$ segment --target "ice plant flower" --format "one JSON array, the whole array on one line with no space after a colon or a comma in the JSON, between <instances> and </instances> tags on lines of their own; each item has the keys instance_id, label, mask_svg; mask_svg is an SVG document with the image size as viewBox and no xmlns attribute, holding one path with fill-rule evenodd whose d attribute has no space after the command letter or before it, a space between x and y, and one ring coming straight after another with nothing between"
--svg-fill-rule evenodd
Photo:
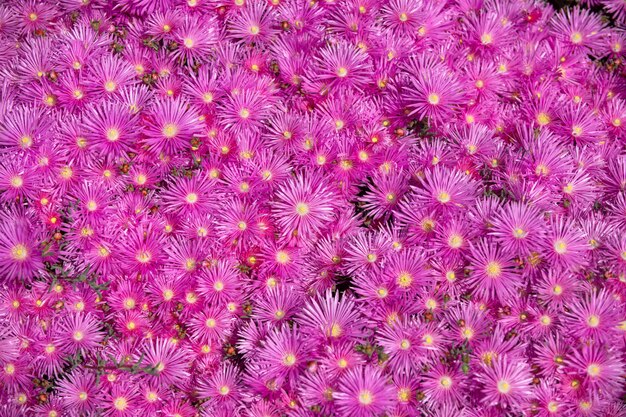
<instances>
[{"instance_id":1,"label":"ice plant flower","mask_svg":"<svg viewBox=\"0 0 626 417\"><path fill-rule=\"evenodd\" d=\"M548 1L334 0L3 0L0 9L0 417L284 417L481 417L522 416L624 417L626 330L626 93L623 80L626 66L626 3L620 0Z\"/></svg>"}]
</instances>

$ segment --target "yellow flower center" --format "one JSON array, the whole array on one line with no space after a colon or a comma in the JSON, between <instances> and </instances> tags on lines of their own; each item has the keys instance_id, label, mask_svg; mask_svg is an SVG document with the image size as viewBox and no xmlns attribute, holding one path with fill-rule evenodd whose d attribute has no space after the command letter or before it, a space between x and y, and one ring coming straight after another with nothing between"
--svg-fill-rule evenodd
<instances>
[{"instance_id":1,"label":"yellow flower center","mask_svg":"<svg viewBox=\"0 0 626 417\"><path fill-rule=\"evenodd\" d=\"M176 136L178 132L178 128L176 124L172 123L169 123L165 124L162 131L163 135L164 136L169 139L170 139Z\"/></svg>"},{"instance_id":2,"label":"yellow flower center","mask_svg":"<svg viewBox=\"0 0 626 417\"><path fill-rule=\"evenodd\" d=\"M565 255L563 254L567 253L567 245L565 241L563 240L558 240L554 242L554 251L560 255Z\"/></svg>"},{"instance_id":3,"label":"yellow flower center","mask_svg":"<svg viewBox=\"0 0 626 417\"><path fill-rule=\"evenodd\" d=\"M556 413L558 410L559 405L558 404L556 401L550 401L547 406L548 411L551 413Z\"/></svg>"},{"instance_id":4,"label":"yellow flower center","mask_svg":"<svg viewBox=\"0 0 626 417\"><path fill-rule=\"evenodd\" d=\"M587 367L587 374L591 377L597 377L599 376L601 372L601 368L600 365L593 363Z\"/></svg>"},{"instance_id":5,"label":"yellow flower center","mask_svg":"<svg viewBox=\"0 0 626 417\"><path fill-rule=\"evenodd\" d=\"M110 255L110 251L106 248L104 246L100 246L98 252L100 256L104 258L104 257L108 257Z\"/></svg>"},{"instance_id":6,"label":"yellow flower center","mask_svg":"<svg viewBox=\"0 0 626 417\"><path fill-rule=\"evenodd\" d=\"M464 327L461 331L462 336L466 339L470 339L473 338L474 334L474 330L468 327Z\"/></svg>"},{"instance_id":7,"label":"yellow flower center","mask_svg":"<svg viewBox=\"0 0 626 417\"><path fill-rule=\"evenodd\" d=\"M413 279L412 275L408 272L404 271L399 274L396 280L396 282L400 287L405 288L409 287L412 283Z\"/></svg>"},{"instance_id":8,"label":"yellow flower center","mask_svg":"<svg viewBox=\"0 0 626 417\"><path fill-rule=\"evenodd\" d=\"M310 211L309 205L303 202L301 202L296 205L296 213L301 216L303 216L307 215Z\"/></svg>"},{"instance_id":9,"label":"yellow flower center","mask_svg":"<svg viewBox=\"0 0 626 417\"><path fill-rule=\"evenodd\" d=\"M511 387L509 382L505 380L500 380L497 384L497 390L502 394L507 394L511 391Z\"/></svg>"},{"instance_id":10,"label":"yellow flower center","mask_svg":"<svg viewBox=\"0 0 626 417\"><path fill-rule=\"evenodd\" d=\"M112 142L114 142L118 140L120 136L120 132L118 129L114 128L111 128L107 130L106 135L107 139Z\"/></svg>"},{"instance_id":11,"label":"yellow flower center","mask_svg":"<svg viewBox=\"0 0 626 417\"><path fill-rule=\"evenodd\" d=\"M213 99L213 95L211 92L207 92L203 94L203 102L207 104L212 103Z\"/></svg>"},{"instance_id":12,"label":"yellow flower center","mask_svg":"<svg viewBox=\"0 0 626 417\"><path fill-rule=\"evenodd\" d=\"M444 376L440 378L439 382L442 387L447 389L451 387L453 382L451 378L448 376Z\"/></svg>"},{"instance_id":13,"label":"yellow flower center","mask_svg":"<svg viewBox=\"0 0 626 417\"><path fill-rule=\"evenodd\" d=\"M521 239L526 237L528 233L527 231L520 227L513 229L513 237L517 239Z\"/></svg>"},{"instance_id":14,"label":"yellow flower center","mask_svg":"<svg viewBox=\"0 0 626 417\"><path fill-rule=\"evenodd\" d=\"M136 303L135 299L129 297L124 300L124 308L128 310L135 308L136 304Z\"/></svg>"},{"instance_id":15,"label":"yellow flower center","mask_svg":"<svg viewBox=\"0 0 626 417\"><path fill-rule=\"evenodd\" d=\"M296 364L296 357L294 354L290 353L289 352L283 359L283 364L290 367Z\"/></svg>"},{"instance_id":16,"label":"yellow flower center","mask_svg":"<svg viewBox=\"0 0 626 417\"><path fill-rule=\"evenodd\" d=\"M224 285L223 281L219 280L218 280L214 283L213 287L215 291L219 292L223 290L224 289Z\"/></svg>"},{"instance_id":17,"label":"yellow flower center","mask_svg":"<svg viewBox=\"0 0 626 417\"><path fill-rule=\"evenodd\" d=\"M162 294L163 298L165 301L169 301L174 297L174 293L173 290L169 289L165 289Z\"/></svg>"},{"instance_id":18,"label":"yellow flower center","mask_svg":"<svg viewBox=\"0 0 626 417\"><path fill-rule=\"evenodd\" d=\"M185 297L186 302L189 304L193 304L197 302L198 300L198 299L197 295L193 292L188 292Z\"/></svg>"},{"instance_id":19,"label":"yellow flower center","mask_svg":"<svg viewBox=\"0 0 626 417\"><path fill-rule=\"evenodd\" d=\"M187 195L185 199L187 203L192 204L196 203L198 200L198 196L196 193L192 192L188 194Z\"/></svg>"},{"instance_id":20,"label":"yellow flower center","mask_svg":"<svg viewBox=\"0 0 626 417\"><path fill-rule=\"evenodd\" d=\"M60 174L61 178L67 180L71 179L73 175L73 171L71 167L67 166L65 166L61 169Z\"/></svg>"},{"instance_id":21,"label":"yellow flower center","mask_svg":"<svg viewBox=\"0 0 626 417\"><path fill-rule=\"evenodd\" d=\"M399 401L403 403L406 403L410 401L411 397L411 392L409 388L401 388L398 390L398 394L397 396Z\"/></svg>"},{"instance_id":22,"label":"yellow flower center","mask_svg":"<svg viewBox=\"0 0 626 417\"><path fill-rule=\"evenodd\" d=\"M451 197L449 193L445 191L441 191L437 196L437 199L440 203L445 204L451 201Z\"/></svg>"},{"instance_id":23,"label":"yellow flower center","mask_svg":"<svg viewBox=\"0 0 626 417\"><path fill-rule=\"evenodd\" d=\"M291 259L288 253L285 251L284 251L281 250L276 253L276 257L275 258L278 263L284 265L288 263Z\"/></svg>"},{"instance_id":24,"label":"yellow flower center","mask_svg":"<svg viewBox=\"0 0 626 417\"><path fill-rule=\"evenodd\" d=\"M403 339L400 343L400 349L405 350L409 349L411 346L410 341L406 339Z\"/></svg>"},{"instance_id":25,"label":"yellow flower center","mask_svg":"<svg viewBox=\"0 0 626 417\"><path fill-rule=\"evenodd\" d=\"M128 407L128 401L123 397L119 397L114 400L114 406L116 410L123 411L127 409Z\"/></svg>"},{"instance_id":26,"label":"yellow flower center","mask_svg":"<svg viewBox=\"0 0 626 417\"><path fill-rule=\"evenodd\" d=\"M23 261L27 259L28 255L28 251L25 245L21 244L16 244L11 250L11 254L12 258L18 261Z\"/></svg>"},{"instance_id":27,"label":"yellow flower center","mask_svg":"<svg viewBox=\"0 0 626 417\"><path fill-rule=\"evenodd\" d=\"M550 123L551 119L550 117L547 113L543 112L542 112L537 115L537 121L540 126L544 126Z\"/></svg>"},{"instance_id":28,"label":"yellow flower center","mask_svg":"<svg viewBox=\"0 0 626 417\"><path fill-rule=\"evenodd\" d=\"M430 93L427 98L428 103L432 105L438 105L440 102L440 97L438 94L434 93Z\"/></svg>"},{"instance_id":29,"label":"yellow flower center","mask_svg":"<svg viewBox=\"0 0 626 417\"><path fill-rule=\"evenodd\" d=\"M575 31L577 32L573 32L570 37L571 42L575 44L580 44L583 40L583 35L579 32Z\"/></svg>"},{"instance_id":30,"label":"yellow flower center","mask_svg":"<svg viewBox=\"0 0 626 417\"><path fill-rule=\"evenodd\" d=\"M111 81L107 81L104 86L105 90L110 93L115 91L117 87L116 83L115 82L110 80Z\"/></svg>"},{"instance_id":31,"label":"yellow flower center","mask_svg":"<svg viewBox=\"0 0 626 417\"><path fill-rule=\"evenodd\" d=\"M9 375L13 375L14 374L16 369L15 368L14 364L10 363L7 363L4 368L5 372Z\"/></svg>"},{"instance_id":32,"label":"yellow flower center","mask_svg":"<svg viewBox=\"0 0 626 417\"><path fill-rule=\"evenodd\" d=\"M502 270L500 263L495 261L490 261L486 266L485 271L488 277L495 279L500 277Z\"/></svg>"},{"instance_id":33,"label":"yellow flower center","mask_svg":"<svg viewBox=\"0 0 626 417\"><path fill-rule=\"evenodd\" d=\"M535 170L535 174L539 176L546 176L549 174L550 170L548 166L542 163L540 164L538 164Z\"/></svg>"},{"instance_id":34,"label":"yellow flower center","mask_svg":"<svg viewBox=\"0 0 626 417\"><path fill-rule=\"evenodd\" d=\"M140 251L136 256L136 260L141 263L144 264L148 263L151 259L151 254L147 251Z\"/></svg>"},{"instance_id":35,"label":"yellow flower center","mask_svg":"<svg viewBox=\"0 0 626 417\"><path fill-rule=\"evenodd\" d=\"M343 331L340 325L336 323L333 323L330 329L330 333L329 331L331 337L336 338L340 337L342 335Z\"/></svg>"},{"instance_id":36,"label":"yellow flower center","mask_svg":"<svg viewBox=\"0 0 626 417\"><path fill-rule=\"evenodd\" d=\"M458 234L452 234L448 240L448 245L453 249L458 249L462 246L464 241L462 236Z\"/></svg>"},{"instance_id":37,"label":"yellow flower center","mask_svg":"<svg viewBox=\"0 0 626 417\"><path fill-rule=\"evenodd\" d=\"M567 194L572 194L574 190L574 188L573 184L569 183L563 187L563 192Z\"/></svg>"},{"instance_id":38,"label":"yellow flower center","mask_svg":"<svg viewBox=\"0 0 626 417\"><path fill-rule=\"evenodd\" d=\"M32 146L33 142L32 138L30 136L26 135L20 139L20 143L22 148L29 148Z\"/></svg>"},{"instance_id":39,"label":"yellow flower center","mask_svg":"<svg viewBox=\"0 0 626 417\"><path fill-rule=\"evenodd\" d=\"M587 322L588 326L592 328L596 328L599 326L600 322L600 317L597 315L596 315L593 314L588 317Z\"/></svg>"},{"instance_id":40,"label":"yellow flower center","mask_svg":"<svg viewBox=\"0 0 626 417\"><path fill-rule=\"evenodd\" d=\"M361 390L358 396L358 400L361 405L367 406L373 403L374 398L372 394L369 390Z\"/></svg>"}]
</instances>

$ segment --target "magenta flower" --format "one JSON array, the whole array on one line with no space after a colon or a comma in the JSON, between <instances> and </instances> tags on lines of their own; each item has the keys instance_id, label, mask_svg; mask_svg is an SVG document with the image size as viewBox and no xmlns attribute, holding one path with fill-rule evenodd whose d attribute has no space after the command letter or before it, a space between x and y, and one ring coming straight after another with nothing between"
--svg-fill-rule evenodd
<instances>
[{"instance_id":1,"label":"magenta flower","mask_svg":"<svg viewBox=\"0 0 626 417\"><path fill-rule=\"evenodd\" d=\"M315 237L325 223L333 220L334 214L333 194L327 185L318 178L304 175L299 175L277 190L277 198L273 208L276 218L277 225L282 229L281 234L284 239L310 239Z\"/></svg>"},{"instance_id":2,"label":"magenta flower","mask_svg":"<svg viewBox=\"0 0 626 417\"><path fill-rule=\"evenodd\" d=\"M89 314L75 314L71 316L66 316L64 320L59 325L59 337L58 342L71 353L81 352L84 356L90 350L96 347L102 340L104 336L100 328L100 324L94 316Z\"/></svg>"},{"instance_id":3,"label":"magenta flower","mask_svg":"<svg viewBox=\"0 0 626 417\"><path fill-rule=\"evenodd\" d=\"M144 131L144 142L150 149L154 153L158 156L161 154L171 155L186 148L191 146L191 140L194 135L200 134L201 130L201 126L196 113L194 109L189 107L189 105L181 100L176 99L172 100L160 101L154 104L151 110L152 113Z\"/></svg>"},{"instance_id":4,"label":"magenta flower","mask_svg":"<svg viewBox=\"0 0 626 417\"><path fill-rule=\"evenodd\" d=\"M28 282L43 268L41 249L37 245L34 234L26 219L20 218L0 223L0 229L2 233L0 240L0 267L3 271L3 280L24 280Z\"/></svg>"},{"instance_id":5,"label":"magenta flower","mask_svg":"<svg viewBox=\"0 0 626 417\"><path fill-rule=\"evenodd\" d=\"M619 377L624 371L624 363L611 355L610 353L596 345L590 346L584 346L581 351L574 351L569 365L572 370L583 377L584 383L588 384L592 392L605 393L615 392L618 393L624 390L617 382Z\"/></svg>"},{"instance_id":6,"label":"magenta flower","mask_svg":"<svg viewBox=\"0 0 626 417\"><path fill-rule=\"evenodd\" d=\"M458 404L462 404L463 400L463 389L466 382L466 378L464 374L455 369L447 369L439 364L438 366L429 371L423 384L424 388L424 392L428 401L436 405Z\"/></svg>"},{"instance_id":7,"label":"magenta flower","mask_svg":"<svg viewBox=\"0 0 626 417\"><path fill-rule=\"evenodd\" d=\"M59 384L59 397L62 403L67 409L71 409L75 415L80 415L80 413L90 412L94 410L100 401L99 394L96 388L95 378L92 374L76 372L70 375Z\"/></svg>"},{"instance_id":8,"label":"magenta flower","mask_svg":"<svg viewBox=\"0 0 626 417\"><path fill-rule=\"evenodd\" d=\"M502 211L494 218L492 234L503 247L519 255L526 255L534 251L538 251L543 240L543 236L546 232L540 227L542 223L538 210L530 206L518 203L513 203L504 207Z\"/></svg>"},{"instance_id":9,"label":"magenta flower","mask_svg":"<svg viewBox=\"0 0 626 417\"><path fill-rule=\"evenodd\" d=\"M141 364L149 367L150 374L146 375L146 380L161 386L165 386L184 382L188 376L189 360L184 346L179 346L169 339L161 338L145 343L143 349L135 355L134 361L138 361L142 358Z\"/></svg>"},{"instance_id":10,"label":"magenta flower","mask_svg":"<svg viewBox=\"0 0 626 417\"><path fill-rule=\"evenodd\" d=\"M476 187L473 181L458 170L450 170L443 168L435 167L435 169L426 174L422 181L421 187L416 190L416 202L425 206L439 211L443 213L448 213L462 210L473 203L476 191Z\"/></svg>"},{"instance_id":11,"label":"magenta flower","mask_svg":"<svg viewBox=\"0 0 626 417\"><path fill-rule=\"evenodd\" d=\"M567 323L569 323L569 332L583 340L597 341L598 343L607 341L616 336L616 328L619 319L615 313L615 309L619 308L616 300L611 295L605 291L591 291L584 294L570 304L570 312L567 316Z\"/></svg>"},{"instance_id":12,"label":"magenta flower","mask_svg":"<svg viewBox=\"0 0 626 417\"><path fill-rule=\"evenodd\" d=\"M519 288L520 278L514 271L514 265L510 255L508 255L491 242L487 241L482 241L471 247L472 259L471 273L468 283L474 287L475 294L488 300L497 300L502 302L515 296Z\"/></svg>"},{"instance_id":13,"label":"magenta flower","mask_svg":"<svg viewBox=\"0 0 626 417\"><path fill-rule=\"evenodd\" d=\"M478 417L523 416L624 417L623 384L626 337L626 102L623 76L626 66L626 6L619 0L544 1L412 0L305 1L295 0L5 0L0 11L0 417L151 417Z\"/></svg>"},{"instance_id":14,"label":"magenta flower","mask_svg":"<svg viewBox=\"0 0 626 417\"><path fill-rule=\"evenodd\" d=\"M488 406L498 405L512 411L517 410L524 406L525 401L531 396L531 391L530 384L532 380L527 364L515 361L505 356L495 361L492 367L485 368L480 377L483 384L483 391L484 397L481 401Z\"/></svg>"},{"instance_id":15,"label":"magenta flower","mask_svg":"<svg viewBox=\"0 0 626 417\"><path fill-rule=\"evenodd\" d=\"M332 394L337 404L337 410L345 415L350 415L362 417L366 417L379 415L389 411L394 404L393 388L382 378L379 370L368 366L364 366L349 371L339 381L338 391Z\"/></svg>"}]
</instances>

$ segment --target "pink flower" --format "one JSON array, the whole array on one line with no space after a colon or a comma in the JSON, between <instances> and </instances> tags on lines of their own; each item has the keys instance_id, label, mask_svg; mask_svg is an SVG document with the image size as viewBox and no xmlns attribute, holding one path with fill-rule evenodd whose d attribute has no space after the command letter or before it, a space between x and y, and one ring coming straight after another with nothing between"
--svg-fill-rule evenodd
<instances>
[{"instance_id":1,"label":"pink flower","mask_svg":"<svg viewBox=\"0 0 626 417\"><path fill-rule=\"evenodd\" d=\"M394 405L393 388L384 381L381 377L380 371L376 368L368 366L364 366L349 371L340 380L338 390L332 395L337 404L338 411L346 415L351 415L361 417L366 417L378 415L387 412Z\"/></svg>"},{"instance_id":2,"label":"pink flower","mask_svg":"<svg viewBox=\"0 0 626 417\"><path fill-rule=\"evenodd\" d=\"M486 367L480 377L483 384L483 391L484 396L482 402L487 406L499 405L512 411L519 410L524 406L525 402L531 395L531 389L530 385L532 378L527 365L525 363L515 361L505 356L495 361L492 367Z\"/></svg>"}]
</instances>

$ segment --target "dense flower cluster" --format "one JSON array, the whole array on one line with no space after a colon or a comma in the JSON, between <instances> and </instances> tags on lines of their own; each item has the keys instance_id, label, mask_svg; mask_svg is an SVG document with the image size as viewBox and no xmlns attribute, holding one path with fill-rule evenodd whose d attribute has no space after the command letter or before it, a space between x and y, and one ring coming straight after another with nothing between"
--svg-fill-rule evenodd
<instances>
[{"instance_id":1,"label":"dense flower cluster","mask_svg":"<svg viewBox=\"0 0 626 417\"><path fill-rule=\"evenodd\" d=\"M539 0L3 0L0 9L0 417L152 417L371 417L626 416L623 400L626 357L626 86L624 75L626 4L621 0L589 0L559 11Z\"/></svg>"}]
</instances>

